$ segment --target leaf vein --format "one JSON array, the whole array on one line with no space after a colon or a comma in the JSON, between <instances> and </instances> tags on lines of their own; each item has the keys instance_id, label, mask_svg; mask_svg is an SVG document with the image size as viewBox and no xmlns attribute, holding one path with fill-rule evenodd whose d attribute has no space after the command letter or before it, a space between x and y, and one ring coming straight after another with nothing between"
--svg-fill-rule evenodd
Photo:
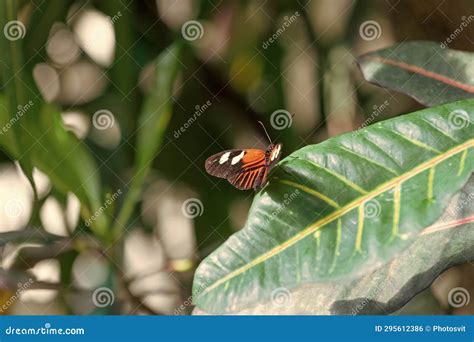
<instances>
[{"instance_id":1,"label":"leaf vein","mask_svg":"<svg viewBox=\"0 0 474 342\"><path fill-rule=\"evenodd\" d=\"M456 140L445 131L428 120L424 118L420 118L419 120L425 123L452 141L456 143L460 143Z\"/></svg>"},{"instance_id":2,"label":"leaf vein","mask_svg":"<svg viewBox=\"0 0 474 342\"><path fill-rule=\"evenodd\" d=\"M301 184L284 179L277 179L278 182L287 185L301 190L323 201L331 206L335 208L340 208L340 205L336 202L330 198L323 194L313 189Z\"/></svg>"},{"instance_id":3,"label":"leaf vein","mask_svg":"<svg viewBox=\"0 0 474 342\"><path fill-rule=\"evenodd\" d=\"M366 136L362 136L362 140L363 139L373 146L375 148L379 150L386 156L396 165L400 168L400 166L397 160L392 157L387 151L381 148L375 143L367 137Z\"/></svg>"},{"instance_id":4,"label":"leaf vein","mask_svg":"<svg viewBox=\"0 0 474 342\"><path fill-rule=\"evenodd\" d=\"M345 184L355 190L361 193L362 194L367 194L367 191L360 187L360 186L349 180L345 177L334 171L320 165L310 160L302 158L301 160L315 167L320 169L333 176L337 178Z\"/></svg>"},{"instance_id":5,"label":"leaf vein","mask_svg":"<svg viewBox=\"0 0 474 342\"><path fill-rule=\"evenodd\" d=\"M337 221L336 241L334 252L333 260L329 273L333 273L335 269L337 262L338 257L340 254L340 245L342 237L342 220L339 218Z\"/></svg>"},{"instance_id":6,"label":"leaf vein","mask_svg":"<svg viewBox=\"0 0 474 342\"><path fill-rule=\"evenodd\" d=\"M435 173L435 167L433 167L429 169L428 177L427 192L427 197L428 201L432 201L433 199L433 188Z\"/></svg>"},{"instance_id":7,"label":"leaf vein","mask_svg":"<svg viewBox=\"0 0 474 342\"><path fill-rule=\"evenodd\" d=\"M397 184L394 189L394 213L393 220L392 233L392 237L400 236L399 235L399 227L400 215L401 195L401 184Z\"/></svg>"},{"instance_id":8,"label":"leaf vein","mask_svg":"<svg viewBox=\"0 0 474 342\"><path fill-rule=\"evenodd\" d=\"M364 228L365 214L364 210L365 206L365 202L358 206L358 219L357 232L355 246L354 254L358 252L359 253L363 252L362 251L361 247Z\"/></svg>"},{"instance_id":9,"label":"leaf vein","mask_svg":"<svg viewBox=\"0 0 474 342\"><path fill-rule=\"evenodd\" d=\"M409 137L405 135L398 131L394 130L390 130L386 129L388 131L395 134L396 135L411 143L412 144L429 151L433 152L437 154L442 154L442 152L434 148L419 141Z\"/></svg>"},{"instance_id":10,"label":"leaf vein","mask_svg":"<svg viewBox=\"0 0 474 342\"><path fill-rule=\"evenodd\" d=\"M468 150L466 149L461 156L459 168L457 175L458 176L460 176L462 173L464 169L465 163L466 158Z\"/></svg>"},{"instance_id":11,"label":"leaf vein","mask_svg":"<svg viewBox=\"0 0 474 342\"><path fill-rule=\"evenodd\" d=\"M396 171L388 167L383 165L376 161L363 155L357 153L345 147L341 146L338 147L338 148L349 153L354 155L359 158L369 162L382 168L397 176L400 174L396 172Z\"/></svg>"}]
</instances>

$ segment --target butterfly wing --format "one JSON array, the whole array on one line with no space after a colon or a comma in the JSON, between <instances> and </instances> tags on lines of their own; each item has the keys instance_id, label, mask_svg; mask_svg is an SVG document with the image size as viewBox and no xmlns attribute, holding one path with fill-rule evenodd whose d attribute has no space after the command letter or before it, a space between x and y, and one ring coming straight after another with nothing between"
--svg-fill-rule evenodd
<instances>
[{"instance_id":1,"label":"butterfly wing","mask_svg":"<svg viewBox=\"0 0 474 342\"><path fill-rule=\"evenodd\" d=\"M229 182L237 188L241 190L246 190L259 187L262 182L262 177L265 172L266 168L263 164L263 166L248 171L244 171L228 179Z\"/></svg>"},{"instance_id":2,"label":"butterfly wing","mask_svg":"<svg viewBox=\"0 0 474 342\"><path fill-rule=\"evenodd\" d=\"M206 161L205 166L208 173L214 176L227 179L232 184L239 189L244 190L258 187L262 182L262 178L265 173L266 166L265 155L265 151L254 149L248 149L242 150L236 149L221 152L210 157Z\"/></svg>"}]
</instances>

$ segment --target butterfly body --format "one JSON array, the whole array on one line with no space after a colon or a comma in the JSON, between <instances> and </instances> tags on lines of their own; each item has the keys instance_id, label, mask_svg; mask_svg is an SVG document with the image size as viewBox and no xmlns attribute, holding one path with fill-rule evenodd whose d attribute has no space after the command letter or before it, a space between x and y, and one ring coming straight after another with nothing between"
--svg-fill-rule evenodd
<instances>
[{"instance_id":1,"label":"butterfly body","mask_svg":"<svg viewBox=\"0 0 474 342\"><path fill-rule=\"evenodd\" d=\"M207 159L205 165L206 170L209 174L217 177L226 179L238 189L245 190L253 188L254 190L266 184L268 174L271 169L279 160L281 156L281 144L270 144L266 150L252 149L236 149L223 151L212 156Z\"/></svg>"}]
</instances>

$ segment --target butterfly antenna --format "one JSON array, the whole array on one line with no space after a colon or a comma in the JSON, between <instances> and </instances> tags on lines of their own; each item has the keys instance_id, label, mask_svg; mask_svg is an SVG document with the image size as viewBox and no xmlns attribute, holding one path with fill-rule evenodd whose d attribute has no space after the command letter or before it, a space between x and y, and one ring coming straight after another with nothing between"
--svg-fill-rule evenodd
<instances>
[{"instance_id":1,"label":"butterfly antenna","mask_svg":"<svg viewBox=\"0 0 474 342\"><path fill-rule=\"evenodd\" d=\"M258 121L258 123L262 126L265 133L270 143L273 144L273 143L264 125L261 121Z\"/></svg>"}]
</instances>

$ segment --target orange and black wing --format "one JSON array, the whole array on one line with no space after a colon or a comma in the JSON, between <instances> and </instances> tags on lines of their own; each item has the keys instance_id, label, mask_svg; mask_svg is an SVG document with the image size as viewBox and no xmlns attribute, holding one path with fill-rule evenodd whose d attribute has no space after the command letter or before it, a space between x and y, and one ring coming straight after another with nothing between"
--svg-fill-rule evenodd
<instances>
[{"instance_id":1,"label":"orange and black wing","mask_svg":"<svg viewBox=\"0 0 474 342\"><path fill-rule=\"evenodd\" d=\"M251 189L255 189L259 187L263 182L263 177L266 172L266 166L263 166L247 171L242 172L228 179L229 182L237 188L243 190Z\"/></svg>"},{"instance_id":2,"label":"orange and black wing","mask_svg":"<svg viewBox=\"0 0 474 342\"><path fill-rule=\"evenodd\" d=\"M206 171L210 174L214 176L227 179L230 183L239 189L244 190L255 188L261 185L266 173L267 167L265 157L265 151L254 149L237 150L229 150L221 152L212 156L206 160Z\"/></svg>"}]
</instances>

